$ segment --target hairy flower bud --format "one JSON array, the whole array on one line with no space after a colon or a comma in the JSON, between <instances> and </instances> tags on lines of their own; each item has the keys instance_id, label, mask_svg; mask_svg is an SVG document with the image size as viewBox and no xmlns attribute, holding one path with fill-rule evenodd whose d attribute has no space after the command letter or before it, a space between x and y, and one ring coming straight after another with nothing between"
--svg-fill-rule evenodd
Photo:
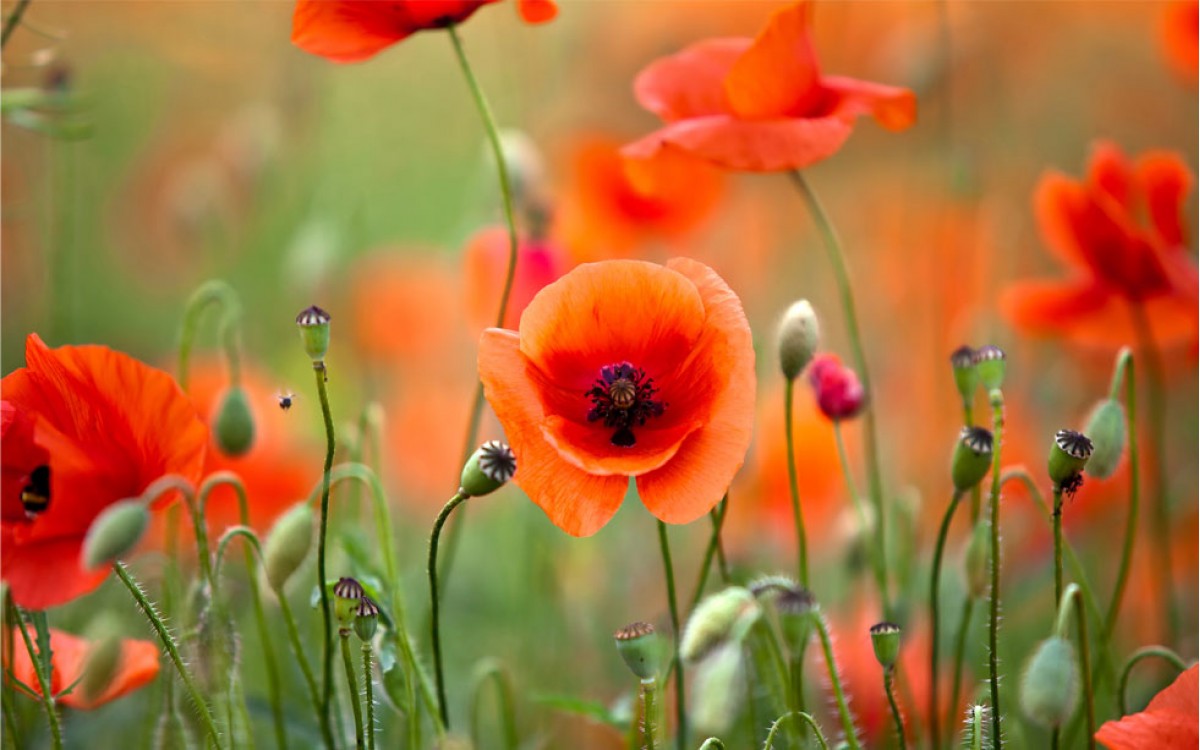
<instances>
[{"instance_id":1,"label":"hairy flower bud","mask_svg":"<svg viewBox=\"0 0 1200 750\"><path fill-rule=\"evenodd\" d=\"M963 427L952 456L952 481L957 492L965 492L981 482L991 466L993 449L993 434L986 429L979 427Z\"/></svg>"},{"instance_id":2,"label":"hairy flower bud","mask_svg":"<svg viewBox=\"0 0 1200 750\"><path fill-rule=\"evenodd\" d=\"M497 440L489 440L473 453L464 466L460 480L462 489L470 498L490 494L510 480L516 471L516 458L509 446Z\"/></svg>"},{"instance_id":3,"label":"hairy flower bud","mask_svg":"<svg viewBox=\"0 0 1200 750\"><path fill-rule=\"evenodd\" d=\"M130 552L140 541L149 521L149 512L144 503L137 499L126 499L113 504L104 509L93 521L86 534L82 549L82 564L85 569L93 569L102 565L108 564Z\"/></svg>"},{"instance_id":4,"label":"hairy flower bud","mask_svg":"<svg viewBox=\"0 0 1200 750\"><path fill-rule=\"evenodd\" d=\"M330 326L331 316L326 311L314 305L301 311L296 317L296 321L305 350L314 363L323 362L330 343Z\"/></svg>"},{"instance_id":5,"label":"hairy flower bud","mask_svg":"<svg viewBox=\"0 0 1200 750\"><path fill-rule=\"evenodd\" d=\"M661 639L652 625L642 622L634 622L617 631L614 635L616 648L631 672L641 680L655 679L661 666L662 648Z\"/></svg>"},{"instance_id":6,"label":"hairy flower bud","mask_svg":"<svg viewBox=\"0 0 1200 750\"><path fill-rule=\"evenodd\" d=\"M1074 647L1069 640L1055 636L1042 641L1026 664L1020 684L1020 703L1026 715L1041 726L1051 729L1062 726L1075 710L1079 699L1080 681Z\"/></svg>"},{"instance_id":7,"label":"hairy flower bud","mask_svg":"<svg viewBox=\"0 0 1200 750\"><path fill-rule=\"evenodd\" d=\"M1002 387L1006 372L1006 355L1000 348L992 345L986 345L975 352L976 369L980 381L988 391Z\"/></svg>"},{"instance_id":8,"label":"hairy flower bud","mask_svg":"<svg viewBox=\"0 0 1200 750\"><path fill-rule=\"evenodd\" d=\"M810 303L806 300L799 300L791 305L786 311L778 328L777 343L781 369L788 380L795 380L812 359L819 344L820 332L819 321Z\"/></svg>"},{"instance_id":9,"label":"hairy flower bud","mask_svg":"<svg viewBox=\"0 0 1200 750\"><path fill-rule=\"evenodd\" d=\"M758 602L750 591L741 587L730 587L705 599L696 607L686 625L680 643L680 657L686 662L694 662L702 659L726 641L740 641L761 615L762 610Z\"/></svg>"},{"instance_id":10,"label":"hairy flower bud","mask_svg":"<svg viewBox=\"0 0 1200 750\"><path fill-rule=\"evenodd\" d=\"M253 444L255 435L255 425L245 390L241 387L235 385L227 390L218 408L213 427L213 433L217 446L223 454L233 457L242 456L250 450Z\"/></svg>"},{"instance_id":11,"label":"hairy flower bud","mask_svg":"<svg viewBox=\"0 0 1200 750\"><path fill-rule=\"evenodd\" d=\"M312 543L314 524L314 514L307 502L301 502L294 506L276 521L268 535L264 546L263 555L266 577L270 585L277 593L282 591L285 584L301 565L306 558Z\"/></svg>"},{"instance_id":12,"label":"hairy flower bud","mask_svg":"<svg viewBox=\"0 0 1200 750\"><path fill-rule=\"evenodd\" d=\"M1126 438L1126 422L1124 409L1120 402L1113 399L1105 399L1094 406L1087 422L1085 433L1093 441L1093 452L1087 463L1087 471L1089 475L1102 479L1110 477L1117 469L1124 449Z\"/></svg>"}]
</instances>

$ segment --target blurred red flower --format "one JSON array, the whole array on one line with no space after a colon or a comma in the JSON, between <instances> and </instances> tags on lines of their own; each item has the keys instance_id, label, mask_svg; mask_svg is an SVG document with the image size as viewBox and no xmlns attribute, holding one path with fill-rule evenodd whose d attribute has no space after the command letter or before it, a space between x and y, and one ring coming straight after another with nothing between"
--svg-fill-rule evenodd
<instances>
[{"instance_id":1,"label":"blurred red flower","mask_svg":"<svg viewBox=\"0 0 1200 750\"><path fill-rule=\"evenodd\" d=\"M821 412L832 421L855 417L863 408L865 401L865 393L857 376L853 370L842 365L839 358L832 354L820 354L815 357L808 368L808 377Z\"/></svg>"},{"instance_id":2,"label":"blurred red flower","mask_svg":"<svg viewBox=\"0 0 1200 750\"><path fill-rule=\"evenodd\" d=\"M1200 692L1198 688L1198 666L1194 665L1179 676L1173 683L1154 697L1143 711L1103 724L1094 737L1111 750L1193 750L1200 741Z\"/></svg>"},{"instance_id":3,"label":"blurred red flower","mask_svg":"<svg viewBox=\"0 0 1200 750\"><path fill-rule=\"evenodd\" d=\"M359 62L371 58L377 53L419 31L442 28L465 21L478 9L498 0L401 0L394 2L379 2L375 0L298 0L293 16L292 42L303 50L339 63ZM552 20L557 14L557 4L552 0L518 0L518 10L524 20L530 23L540 23Z\"/></svg>"},{"instance_id":4,"label":"blurred red flower","mask_svg":"<svg viewBox=\"0 0 1200 750\"><path fill-rule=\"evenodd\" d=\"M615 514L634 476L644 505L658 518L669 523L689 523L716 505L744 460L754 421L755 371L750 329L739 299L710 268L689 259L674 259L664 267L640 261L610 261L582 265L542 290L526 309L518 332L489 328L480 339L479 368L485 392L518 458L515 481L558 527L577 537L594 534Z\"/></svg>"},{"instance_id":5,"label":"blurred red flower","mask_svg":"<svg viewBox=\"0 0 1200 750\"><path fill-rule=\"evenodd\" d=\"M1001 297L1001 308L1014 325L1027 331L1060 335L1082 344L1116 347L1139 339L1135 318L1144 315L1158 344L1167 345L1196 340L1197 326L1198 279L1196 265L1187 252L1183 213L1193 178L1180 155L1162 151L1145 152L1132 164L1116 145L1102 140L1094 146L1086 177L1077 181L1055 171L1043 176L1035 192L1034 205L1042 237L1053 253L1073 272L1070 278L1060 281L1023 281L1010 286Z\"/></svg>"},{"instance_id":6,"label":"blurred red flower","mask_svg":"<svg viewBox=\"0 0 1200 750\"><path fill-rule=\"evenodd\" d=\"M150 483L166 474L177 474L194 483L200 478L208 432L191 404L170 375L103 346L66 346L51 350L33 333L26 343L26 366L0 380L5 402L3 426L4 472L3 495L0 499L0 566L17 605L37 610L65 603L96 588L108 574L108 569L84 570L79 557L84 537L96 515L115 502L140 495ZM176 498L164 495L153 507L161 508Z\"/></svg>"},{"instance_id":7,"label":"blurred red flower","mask_svg":"<svg viewBox=\"0 0 1200 750\"><path fill-rule=\"evenodd\" d=\"M159 649L154 642L132 639L122 639L118 665L108 685L98 696L86 696L77 684L83 675L90 650L96 645L83 638L50 628L52 669L50 683L51 692L55 694L73 685L77 686L55 700L60 705L80 710L94 709L119 698L152 682L159 673ZM15 637L12 671L14 678L35 690L34 696L40 696L40 688L32 661L19 636Z\"/></svg>"},{"instance_id":8,"label":"blurred red flower","mask_svg":"<svg viewBox=\"0 0 1200 750\"><path fill-rule=\"evenodd\" d=\"M1200 3L1195 0L1178 0L1169 4L1162 13L1161 32L1164 53L1168 62L1177 74L1194 85L1197 79L1200 50Z\"/></svg>"},{"instance_id":9,"label":"blurred red flower","mask_svg":"<svg viewBox=\"0 0 1200 750\"><path fill-rule=\"evenodd\" d=\"M504 226L493 226L482 229L469 238L463 255L465 296L469 324L475 333L495 324L509 259L509 235ZM525 308L541 288L559 278L566 269L567 262L561 249L553 241L537 237L519 237L518 256L513 284L502 327L515 328Z\"/></svg>"},{"instance_id":10,"label":"blurred red flower","mask_svg":"<svg viewBox=\"0 0 1200 750\"><path fill-rule=\"evenodd\" d=\"M636 99L665 122L667 126L624 148L623 154L634 159L651 159L676 149L715 165L734 170L769 172L804 168L836 153L848 138L859 115L869 115L890 131L906 130L916 119L915 95L906 89L837 76L822 76L809 36L811 4L802 1L776 11L757 38L717 38L696 43L675 55L654 62L639 74L634 84Z\"/></svg>"}]
</instances>

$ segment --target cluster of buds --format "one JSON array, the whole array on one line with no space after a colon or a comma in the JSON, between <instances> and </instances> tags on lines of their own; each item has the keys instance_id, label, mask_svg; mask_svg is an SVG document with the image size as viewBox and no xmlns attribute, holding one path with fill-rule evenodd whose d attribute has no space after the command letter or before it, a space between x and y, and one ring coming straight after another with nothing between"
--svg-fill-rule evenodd
<instances>
[{"instance_id":1,"label":"cluster of buds","mask_svg":"<svg viewBox=\"0 0 1200 750\"><path fill-rule=\"evenodd\" d=\"M333 586L335 616L340 624L339 635L343 638L348 638L351 630L364 642L369 642L374 636L377 629L379 614L379 607L366 593L361 583L351 577L341 577Z\"/></svg>"},{"instance_id":2,"label":"cluster of buds","mask_svg":"<svg viewBox=\"0 0 1200 750\"><path fill-rule=\"evenodd\" d=\"M976 388L980 385L987 391L1002 388L1006 372L1006 357L1004 351L993 345L986 345L978 349L973 349L969 346L964 345L953 352L950 357L951 364L957 388L964 403L969 405L973 399Z\"/></svg>"}]
</instances>

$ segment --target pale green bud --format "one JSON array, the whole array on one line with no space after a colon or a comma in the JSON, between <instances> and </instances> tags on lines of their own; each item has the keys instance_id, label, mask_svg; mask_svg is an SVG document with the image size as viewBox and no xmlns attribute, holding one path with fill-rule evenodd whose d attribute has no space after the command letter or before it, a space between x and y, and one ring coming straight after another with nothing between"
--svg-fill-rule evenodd
<instances>
[{"instance_id":1,"label":"pale green bud","mask_svg":"<svg viewBox=\"0 0 1200 750\"><path fill-rule=\"evenodd\" d=\"M233 386L225 394L218 409L213 428L213 433L217 446L223 454L233 457L241 456L247 453L253 445L255 434L255 425L245 390L239 386Z\"/></svg>"},{"instance_id":2,"label":"pale green bud","mask_svg":"<svg viewBox=\"0 0 1200 750\"><path fill-rule=\"evenodd\" d=\"M777 341L781 369L788 380L795 380L812 359L819 345L820 333L819 321L810 303L806 300L801 300L792 304L786 311L778 328Z\"/></svg>"},{"instance_id":3,"label":"pale green bud","mask_svg":"<svg viewBox=\"0 0 1200 750\"><path fill-rule=\"evenodd\" d=\"M680 642L680 657L686 662L694 662L703 658L725 642L742 639L760 616L762 611L758 601L750 591L741 587L731 587L708 597L697 606L687 623Z\"/></svg>"},{"instance_id":4,"label":"pale green bud","mask_svg":"<svg viewBox=\"0 0 1200 750\"><path fill-rule=\"evenodd\" d=\"M82 564L85 569L91 569L108 564L130 552L140 541L149 521L149 513L144 503L136 498L117 502L104 509L93 521L86 534L82 549Z\"/></svg>"},{"instance_id":5,"label":"pale green bud","mask_svg":"<svg viewBox=\"0 0 1200 750\"><path fill-rule=\"evenodd\" d=\"M1110 477L1118 468L1126 439L1126 421L1124 409L1120 402L1113 399L1105 399L1095 406L1090 414L1084 433L1090 437L1093 443L1093 452L1087 463L1087 471L1089 475L1102 479Z\"/></svg>"},{"instance_id":6,"label":"pale green bud","mask_svg":"<svg viewBox=\"0 0 1200 750\"><path fill-rule=\"evenodd\" d=\"M295 505L275 522L267 537L263 551L264 566L266 577L273 590L280 593L289 579L304 562L311 547L314 527L314 513L307 502L302 502Z\"/></svg>"},{"instance_id":7,"label":"pale green bud","mask_svg":"<svg viewBox=\"0 0 1200 750\"><path fill-rule=\"evenodd\" d=\"M1026 715L1038 724L1050 729L1062 726L1072 714L1077 706L1080 689L1080 680L1074 647L1069 640L1055 636L1041 642L1025 666L1020 685L1020 703Z\"/></svg>"}]
</instances>

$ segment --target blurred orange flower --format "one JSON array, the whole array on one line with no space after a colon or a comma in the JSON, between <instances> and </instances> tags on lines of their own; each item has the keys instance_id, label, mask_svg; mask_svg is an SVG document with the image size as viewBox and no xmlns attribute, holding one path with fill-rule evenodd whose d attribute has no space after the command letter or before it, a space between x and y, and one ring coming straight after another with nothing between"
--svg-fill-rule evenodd
<instances>
[{"instance_id":1,"label":"blurred orange flower","mask_svg":"<svg viewBox=\"0 0 1200 750\"><path fill-rule=\"evenodd\" d=\"M80 710L94 709L119 698L146 685L155 679L159 671L159 649L154 642L132 639L122 639L118 666L106 688L97 696L86 696L76 684L82 676L91 649L95 645L87 640L56 629L50 629L52 667L49 687L54 694L75 684L76 688L56 698L57 704ZM29 654L18 636L14 649L12 671L15 678L35 691L33 696L40 696L40 686Z\"/></svg>"},{"instance_id":2,"label":"blurred orange flower","mask_svg":"<svg viewBox=\"0 0 1200 750\"><path fill-rule=\"evenodd\" d=\"M1162 13L1161 32L1164 53L1168 62L1177 74L1194 85L1197 79L1200 50L1200 3L1195 0L1184 0L1170 3Z\"/></svg>"},{"instance_id":3,"label":"blurred orange flower","mask_svg":"<svg viewBox=\"0 0 1200 750\"><path fill-rule=\"evenodd\" d=\"M1078 181L1054 171L1041 178L1034 196L1035 210L1043 239L1060 261L1073 271L1071 278L1061 281L1022 281L1007 288L1001 298L1002 309L1015 326L1028 331L1061 335L1082 344L1115 347L1138 339L1135 318L1143 313L1159 345L1180 344L1197 336L1198 270L1186 250L1183 211L1193 178L1179 154L1161 151L1146 152L1132 164L1116 145L1102 140L1094 146L1086 177Z\"/></svg>"},{"instance_id":4,"label":"blurred orange flower","mask_svg":"<svg viewBox=\"0 0 1200 750\"><path fill-rule=\"evenodd\" d=\"M4 493L0 501L0 569L17 605L37 610L65 603L96 588L108 574L108 569L86 570L81 567L80 556L85 533L98 514L114 502L138 496L151 483L165 474L179 474L193 483L200 478L208 432L191 404L170 375L103 346L65 346L52 350L34 333L26 341L26 365L0 380L4 396ZM154 507L169 505L174 496L163 496ZM9 464L14 459L26 462L23 467Z\"/></svg>"},{"instance_id":5,"label":"blurred orange flower","mask_svg":"<svg viewBox=\"0 0 1200 750\"><path fill-rule=\"evenodd\" d=\"M1193 665L1150 701L1145 710L1102 725L1095 735L1096 739L1111 750L1192 750L1200 741L1200 685L1197 665Z\"/></svg>"},{"instance_id":6,"label":"blurred orange flower","mask_svg":"<svg viewBox=\"0 0 1200 750\"><path fill-rule=\"evenodd\" d=\"M491 226L476 232L468 241L463 255L465 296L469 322L475 333L495 324L509 259L509 235L504 226ZM534 237L521 237L518 246L518 256L513 284L502 327L515 328L525 308L541 288L559 278L566 269L567 262L561 249L548 239Z\"/></svg>"},{"instance_id":7,"label":"blurred orange flower","mask_svg":"<svg viewBox=\"0 0 1200 750\"><path fill-rule=\"evenodd\" d=\"M477 9L498 0L401 0L397 2L378 2L374 0L298 0L293 17L292 42L306 51L339 63L359 62L367 59L418 31L443 28L466 21ZM524 20L530 23L542 23L553 19L557 14L557 4L552 0L518 0L518 10Z\"/></svg>"},{"instance_id":8,"label":"blurred orange flower","mask_svg":"<svg viewBox=\"0 0 1200 750\"><path fill-rule=\"evenodd\" d=\"M848 138L859 115L869 115L890 131L906 130L916 120L916 98L910 90L843 77L822 75L809 36L811 4L803 1L776 11L756 39L722 38L701 41L672 56L654 62L639 74L634 84L636 99L665 122L667 126L624 148L623 154L633 159L651 159L676 149L721 167L735 170L768 172L804 168L836 153Z\"/></svg>"},{"instance_id":9,"label":"blurred orange flower","mask_svg":"<svg viewBox=\"0 0 1200 750\"><path fill-rule=\"evenodd\" d=\"M558 527L577 537L594 534L615 514L634 476L645 507L668 523L689 523L716 505L743 462L753 428L755 383L754 354L749 326L738 298L710 268L689 259L673 259L665 267L639 261L610 261L582 265L539 292L523 314L519 332L489 328L480 339L479 371L488 398L519 460L515 481Z\"/></svg>"}]
</instances>

